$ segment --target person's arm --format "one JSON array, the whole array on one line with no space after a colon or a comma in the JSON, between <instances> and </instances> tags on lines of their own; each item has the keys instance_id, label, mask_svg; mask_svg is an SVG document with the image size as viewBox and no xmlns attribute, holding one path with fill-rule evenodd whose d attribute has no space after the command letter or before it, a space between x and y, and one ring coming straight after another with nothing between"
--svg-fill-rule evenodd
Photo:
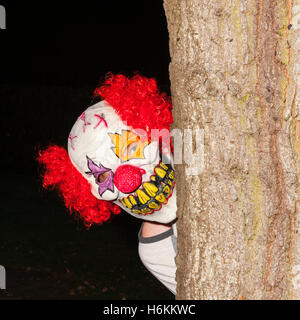
<instances>
[{"instance_id":1,"label":"person's arm","mask_svg":"<svg viewBox=\"0 0 300 320\"><path fill-rule=\"evenodd\" d=\"M176 274L176 270L175 257L177 253L177 237L176 224L169 224L169 225L152 222L144 222L139 233L139 255L141 260L147 269L160 281L174 294L176 294L176 282L175 278Z\"/></svg>"},{"instance_id":2,"label":"person's arm","mask_svg":"<svg viewBox=\"0 0 300 320\"><path fill-rule=\"evenodd\" d=\"M171 225L158 223L156 222L151 222L145 221L142 225L142 235L144 238L149 237L151 237L162 233L170 229L171 229Z\"/></svg>"}]
</instances>

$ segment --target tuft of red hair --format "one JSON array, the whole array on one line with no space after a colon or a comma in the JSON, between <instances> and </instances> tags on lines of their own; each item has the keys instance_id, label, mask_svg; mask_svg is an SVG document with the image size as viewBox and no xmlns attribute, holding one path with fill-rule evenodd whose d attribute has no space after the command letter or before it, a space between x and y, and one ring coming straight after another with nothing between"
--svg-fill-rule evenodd
<instances>
[{"instance_id":1,"label":"tuft of red hair","mask_svg":"<svg viewBox=\"0 0 300 320\"><path fill-rule=\"evenodd\" d=\"M111 202L98 199L91 194L91 187L87 180L81 175L71 162L68 153L64 148L55 145L48 147L45 151L40 151L37 159L39 163L45 166L45 171L43 175L43 188L57 188L61 193L64 199L66 207L72 212L78 212L80 216L83 220L85 225L89 227L94 223L97 224L101 224L106 221L111 217L111 214L118 214L122 211L118 206Z\"/></svg>"},{"instance_id":2,"label":"tuft of red hair","mask_svg":"<svg viewBox=\"0 0 300 320\"><path fill-rule=\"evenodd\" d=\"M170 130L170 124L173 123L172 108L171 98L165 94L159 92L155 79L151 78L147 78L140 75L136 75L130 78L120 74L114 75L110 73L107 77L102 86L95 90L94 95L102 97L105 100L115 109L120 118L130 126L145 130L149 137L151 129L165 129Z\"/></svg>"}]
</instances>

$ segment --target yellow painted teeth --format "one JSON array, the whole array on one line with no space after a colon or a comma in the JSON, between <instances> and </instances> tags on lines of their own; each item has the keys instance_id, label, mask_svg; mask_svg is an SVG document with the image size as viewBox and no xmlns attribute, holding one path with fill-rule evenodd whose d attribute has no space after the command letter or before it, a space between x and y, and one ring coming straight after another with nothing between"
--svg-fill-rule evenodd
<instances>
[{"instance_id":1,"label":"yellow painted teeth","mask_svg":"<svg viewBox=\"0 0 300 320\"><path fill-rule=\"evenodd\" d=\"M161 207L161 205L159 205L155 202L153 202L149 204L148 207L152 209L160 209Z\"/></svg>"},{"instance_id":2,"label":"yellow painted teeth","mask_svg":"<svg viewBox=\"0 0 300 320\"><path fill-rule=\"evenodd\" d=\"M159 195L155 197L155 199L162 203L165 203L166 201L166 199L164 195L163 194L159 194Z\"/></svg>"},{"instance_id":3,"label":"yellow painted teeth","mask_svg":"<svg viewBox=\"0 0 300 320\"><path fill-rule=\"evenodd\" d=\"M141 214L146 215L144 214L151 213L152 211L152 210L148 208L144 208L140 210L134 209L131 211L136 214Z\"/></svg>"},{"instance_id":4,"label":"yellow painted teeth","mask_svg":"<svg viewBox=\"0 0 300 320\"><path fill-rule=\"evenodd\" d=\"M132 204L134 205L138 204L137 203L135 199L131 194L129 197L129 198Z\"/></svg>"},{"instance_id":5,"label":"yellow painted teeth","mask_svg":"<svg viewBox=\"0 0 300 320\"><path fill-rule=\"evenodd\" d=\"M166 173L167 172L162 169L158 167L157 167L154 169L156 173L159 177L164 178L166 174Z\"/></svg>"},{"instance_id":6,"label":"yellow painted teeth","mask_svg":"<svg viewBox=\"0 0 300 320\"><path fill-rule=\"evenodd\" d=\"M171 191L170 187L167 185L163 188L163 192L167 194L168 195Z\"/></svg>"},{"instance_id":7,"label":"yellow painted teeth","mask_svg":"<svg viewBox=\"0 0 300 320\"><path fill-rule=\"evenodd\" d=\"M168 166L161 162L160 165L163 169L167 171L168 170Z\"/></svg>"},{"instance_id":8,"label":"yellow painted teeth","mask_svg":"<svg viewBox=\"0 0 300 320\"><path fill-rule=\"evenodd\" d=\"M174 171L172 170L169 175L170 178L173 179L174 179Z\"/></svg>"},{"instance_id":9,"label":"yellow painted teeth","mask_svg":"<svg viewBox=\"0 0 300 320\"><path fill-rule=\"evenodd\" d=\"M130 201L126 198L122 199L121 201L125 207L130 208L132 208L132 203L131 205Z\"/></svg>"},{"instance_id":10,"label":"yellow painted teeth","mask_svg":"<svg viewBox=\"0 0 300 320\"><path fill-rule=\"evenodd\" d=\"M148 208L144 208L140 210L142 214L150 213L152 210Z\"/></svg>"},{"instance_id":11,"label":"yellow painted teeth","mask_svg":"<svg viewBox=\"0 0 300 320\"><path fill-rule=\"evenodd\" d=\"M149 199L150 201L150 197L148 196L147 195L147 194L142 191L138 189L137 190L136 192L139 199L142 204L145 204Z\"/></svg>"},{"instance_id":12,"label":"yellow painted teeth","mask_svg":"<svg viewBox=\"0 0 300 320\"><path fill-rule=\"evenodd\" d=\"M154 184L150 183L144 183L143 186L146 191L148 194L149 195L152 197L154 197L156 194L158 190L158 189Z\"/></svg>"},{"instance_id":13,"label":"yellow painted teeth","mask_svg":"<svg viewBox=\"0 0 300 320\"><path fill-rule=\"evenodd\" d=\"M125 207L131 209L132 213L141 215L145 215L153 212L153 210L157 210L161 209L162 203L166 204L167 199L170 195L173 188L174 182L174 170L171 170L167 177L168 178L163 187L162 191L158 195L159 189L153 182L156 182L157 178L155 175L151 176L149 182L142 183L144 190L136 189L136 195L142 205L147 205L147 207L140 209L135 208L138 204L138 200L134 195L130 195L126 198L122 198L121 202ZM165 178L169 169L167 165L161 162L158 167L154 167L155 174L161 178ZM148 200L155 198L158 202Z\"/></svg>"}]
</instances>

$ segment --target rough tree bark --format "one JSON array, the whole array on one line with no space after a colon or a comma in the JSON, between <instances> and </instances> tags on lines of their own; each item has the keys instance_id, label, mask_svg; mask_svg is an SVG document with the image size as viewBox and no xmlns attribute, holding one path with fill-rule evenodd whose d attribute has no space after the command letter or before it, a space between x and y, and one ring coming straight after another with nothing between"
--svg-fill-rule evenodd
<instances>
[{"instance_id":1,"label":"rough tree bark","mask_svg":"<svg viewBox=\"0 0 300 320\"><path fill-rule=\"evenodd\" d=\"M300 0L163 0L168 24L171 61L169 68L175 121L174 127L182 129L199 127L204 129L205 170L198 176L186 175L187 164L176 166L176 173L178 201L178 243L179 253L176 259L177 267L177 299L300 299L300 99Z\"/></svg>"}]
</instances>

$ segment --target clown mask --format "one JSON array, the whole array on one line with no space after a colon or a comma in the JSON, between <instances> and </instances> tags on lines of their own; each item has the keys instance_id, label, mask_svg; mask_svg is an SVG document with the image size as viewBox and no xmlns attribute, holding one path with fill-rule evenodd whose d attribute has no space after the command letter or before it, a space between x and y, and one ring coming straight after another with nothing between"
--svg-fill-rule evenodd
<instances>
[{"instance_id":1,"label":"clown mask","mask_svg":"<svg viewBox=\"0 0 300 320\"><path fill-rule=\"evenodd\" d=\"M142 135L137 128L127 125L119 116L114 108L104 100L87 109L76 121L70 133L68 143L68 151L71 162L91 186L91 192L98 199L113 202L130 214L141 219L163 223L168 223L176 218L176 195L172 154L168 154L169 161L162 162L160 150L158 141L151 141L147 135Z\"/></svg>"}]
</instances>

